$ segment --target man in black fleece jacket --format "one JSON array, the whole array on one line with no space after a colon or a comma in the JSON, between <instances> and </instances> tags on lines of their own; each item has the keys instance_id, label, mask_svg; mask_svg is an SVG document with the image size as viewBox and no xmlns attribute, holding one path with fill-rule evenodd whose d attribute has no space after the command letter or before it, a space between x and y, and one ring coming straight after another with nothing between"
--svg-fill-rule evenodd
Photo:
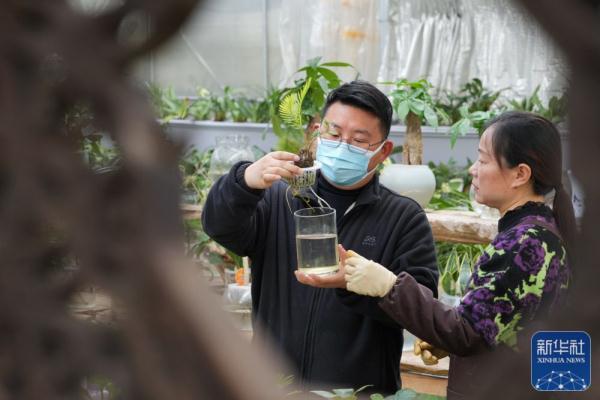
<instances>
[{"instance_id":1,"label":"man in black fleece jacket","mask_svg":"<svg viewBox=\"0 0 600 400\"><path fill-rule=\"evenodd\" d=\"M205 230L215 240L238 254L251 258L252 297L255 331L264 332L291 362L297 382L322 389L371 385L370 391L393 394L400 386L399 365L403 342L402 329L379 308L375 299L347 292L342 271L330 276L305 275L297 271L293 211L306 207L305 201L291 196L282 178L289 178L301 172L293 162L299 157L287 152L272 152L254 163L240 162L215 183L208 196L202 217ZM432 233L424 212L416 202L393 192L380 184L374 169L391 154L393 143L387 139L391 125L392 107L386 96L371 84L360 80L343 85L329 94L319 129L317 159L322 166L313 190L336 210L339 244L389 268L395 274L405 271L436 294L438 277ZM302 195L314 206L318 206L317 199L307 192ZM292 209L287 208L286 194Z\"/></svg>"}]
</instances>

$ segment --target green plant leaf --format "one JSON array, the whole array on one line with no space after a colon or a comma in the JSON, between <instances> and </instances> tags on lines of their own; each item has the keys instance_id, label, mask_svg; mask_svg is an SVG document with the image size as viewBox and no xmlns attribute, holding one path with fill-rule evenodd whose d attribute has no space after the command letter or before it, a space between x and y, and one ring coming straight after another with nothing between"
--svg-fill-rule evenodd
<instances>
[{"instance_id":1,"label":"green plant leaf","mask_svg":"<svg viewBox=\"0 0 600 400\"><path fill-rule=\"evenodd\" d=\"M333 71L329 69L321 67L317 67L317 71L327 80L329 89L333 89L338 87L340 85L341 81L337 74Z\"/></svg>"},{"instance_id":2,"label":"green plant leaf","mask_svg":"<svg viewBox=\"0 0 600 400\"><path fill-rule=\"evenodd\" d=\"M311 85L312 80L310 77L299 91L291 91L285 95L280 104L278 109L281 119L292 129L302 130L302 105Z\"/></svg>"},{"instance_id":3,"label":"green plant leaf","mask_svg":"<svg viewBox=\"0 0 600 400\"><path fill-rule=\"evenodd\" d=\"M344 62L337 61L333 61L331 62L327 62L320 64L321 66L336 67L349 67L354 68L354 66L352 64Z\"/></svg>"},{"instance_id":4,"label":"green plant leaf","mask_svg":"<svg viewBox=\"0 0 600 400\"><path fill-rule=\"evenodd\" d=\"M468 117L460 120L454 124L452 126L450 130L451 139L450 140L450 147L453 148L456 142L458 135L464 136L468 131L471 127L471 122Z\"/></svg>"},{"instance_id":5,"label":"green plant leaf","mask_svg":"<svg viewBox=\"0 0 600 400\"><path fill-rule=\"evenodd\" d=\"M426 121L428 125L435 127L439 126L438 125L438 117L435 111L430 106L426 105L424 107L424 116Z\"/></svg>"},{"instance_id":6,"label":"green plant leaf","mask_svg":"<svg viewBox=\"0 0 600 400\"><path fill-rule=\"evenodd\" d=\"M317 390L315 391L311 391L311 393L312 393L325 398L332 399L336 397L336 394L330 392Z\"/></svg>"},{"instance_id":7,"label":"green plant leaf","mask_svg":"<svg viewBox=\"0 0 600 400\"><path fill-rule=\"evenodd\" d=\"M418 394L414 391L410 389L402 389L398 391L393 395L385 398L387 399L385 400L407 400L416 399Z\"/></svg>"},{"instance_id":8,"label":"green plant leaf","mask_svg":"<svg viewBox=\"0 0 600 400\"><path fill-rule=\"evenodd\" d=\"M401 101L398 105L397 111L397 115L400 120L405 121L409 111L410 111L409 102L405 100L406 101Z\"/></svg>"},{"instance_id":9,"label":"green plant leaf","mask_svg":"<svg viewBox=\"0 0 600 400\"><path fill-rule=\"evenodd\" d=\"M409 102L409 105L410 111L419 116L423 116L425 105L423 101L417 99L413 99L413 100Z\"/></svg>"},{"instance_id":10,"label":"green plant leaf","mask_svg":"<svg viewBox=\"0 0 600 400\"><path fill-rule=\"evenodd\" d=\"M490 118L490 114L489 112L481 111L477 111L470 114L469 118L474 121L485 121L489 119Z\"/></svg>"},{"instance_id":11,"label":"green plant leaf","mask_svg":"<svg viewBox=\"0 0 600 400\"><path fill-rule=\"evenodd\" d=\"M459 113L462 118L465 119L469 117L469 110L467 105L465 104L459 107Z\"/></svg>"},{"instance_id":12,"label":"green plant leaf","mask_svg":"<svg viewBox=\"0 0 600 400\"><path fill-rule=\"evenodd\" d=\"M339 389L333 389L333 393L337 396L343 398L355 398L355 391L351 388L343 388Z\"/></svg>"},{"instance_id":13,"label":"green plant leaf","mask_svg":"<svg viewBox=\"0 0 600 400\"><path fill-rule=\"evenodd\" d=\"M316 68L319 64L321 60L321 58L323 57L319 56L308 60L307 63L309 67L311 67Z\"/></svg>"}]
</instances>

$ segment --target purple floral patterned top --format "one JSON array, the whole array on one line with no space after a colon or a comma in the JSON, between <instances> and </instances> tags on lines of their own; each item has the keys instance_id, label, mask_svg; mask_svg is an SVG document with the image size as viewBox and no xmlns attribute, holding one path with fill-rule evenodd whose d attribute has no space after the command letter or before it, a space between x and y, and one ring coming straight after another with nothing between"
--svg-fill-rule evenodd
<instances>
[{"instance_id":1,"label":"purple floral patterned top","mask_svg":"<svg viewBox=\"0 0 600 400\"><path fill-rule=\"evenodd\" d=\"M559 236L551 210L542 203L530 202L505 214L499 221L499 233L477 262L465 295L457 309L466 318L490 346L505 344L516 349L517 335L523 325L540 314L550 312L562 298L568 284L570 272L567 260L565 247Z\"/></svg>"}]
</instances>

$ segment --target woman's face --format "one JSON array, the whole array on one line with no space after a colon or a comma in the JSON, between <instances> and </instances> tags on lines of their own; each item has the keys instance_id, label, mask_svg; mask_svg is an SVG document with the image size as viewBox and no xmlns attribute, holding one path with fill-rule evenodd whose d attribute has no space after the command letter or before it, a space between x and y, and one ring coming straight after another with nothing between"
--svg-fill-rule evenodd
<instances>
[{"instance_id":1,"label":"woman's face","mask_svg":"<svg viewBox=\"0 0 600 400\"><path fill-rule=\"evenodd\" d=\"M480 140L478 151L479 155L475 163L469 169L469 173L473 176L472 182L475 192L475 200L490 207L496 208L503 210L503 206L509 202L513 193L511 185L512 181L511 169L502 168L499 162L494 157L492 146L493 126L485 130Z\"/></svg>"}]
</instances>

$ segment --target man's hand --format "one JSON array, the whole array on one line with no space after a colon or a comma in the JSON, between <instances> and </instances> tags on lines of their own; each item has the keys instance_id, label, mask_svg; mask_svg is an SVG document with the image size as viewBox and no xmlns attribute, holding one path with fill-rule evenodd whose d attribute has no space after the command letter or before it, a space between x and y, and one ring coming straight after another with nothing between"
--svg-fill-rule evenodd
<instances>
[{"instance_id":1,"label":"man's hand","mask_svg":"<svg viewBox=\"0 0 600 400\"><path fill-rule=\"evenodd\" d=\"M293 163L299 160L298 155L292 153L280 151L276 151L267 154L246 168L244 175L244 179L247 186L252 189L265 189L270 187L274 182L284 178L291 178L296 175L300 175L302 172L300 168Z\"/></svg>"},{"instance_id":2,"label":"man's hand","mask_svg":"<svg viewBox=\"0 0 600 400\"><path fill-rule=\"evenodd\" d=\"M422 340L417 338L414 344L414 355L420 355L425 365L432 365L437 364L440 359L447 357L449 353L441 349L437 348L430 344Z\"/></svg>"},{"instance_id":3,"label":"man's hand","mask_svg":"<svg viewBox=\"0 0 600 400\"><path fill-rule=\"evenodd\" d=\"M345 278L347 290L352 291L358 294L376 297L384 297L391 289L396 281L396 275L392 272L379 264L365 258L351 250L348 249L345 264Z\"/></svg>"},{"instance_id":4,"label":"man's hand","mask_svg":"<svg viewBox=\"0 0 600 400\"><path fill-rule=\"evenodd\" d=\"M300 283L311 286L321 288L346 288L346 282L344 278L345 273L344 268L344 263L346 256L346 252L342 245L338 245L338 248L340 256L339 270L335 274L322 276L313 274L308 274L298 271L294 271L296 278Z\"/></svg>"}]
</instances>

